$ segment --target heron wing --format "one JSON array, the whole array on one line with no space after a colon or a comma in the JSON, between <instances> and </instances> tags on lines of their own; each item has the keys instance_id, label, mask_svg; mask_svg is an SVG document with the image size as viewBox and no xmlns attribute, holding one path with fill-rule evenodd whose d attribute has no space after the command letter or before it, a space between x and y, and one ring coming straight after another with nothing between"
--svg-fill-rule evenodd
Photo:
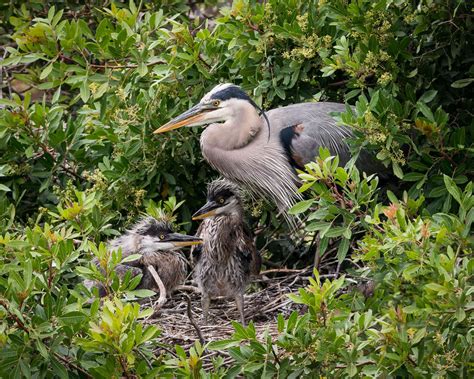
<instances>
[{"instance_id":1,"label":"heron wing","mask_svg":"<svg viewBox=\"0 0 474 379\"><path fill-rule=\"evenodd\" d=\"M331 114L344 112L346 108L344 104L325 102L320 103L305 103L292 105L270 111L269 117L272 128L276 128L283 146L290 162L295 168L303 168L308 162L313 161L319 154L319 147L327 148L332 155L339 155L340 165L345 165L352 157L347 139L354 136L350 126L338 125ZM358 168L370 173L384 171L383 166L364 149L360 154L357 163Z\"/></svg>"}]
</instances>

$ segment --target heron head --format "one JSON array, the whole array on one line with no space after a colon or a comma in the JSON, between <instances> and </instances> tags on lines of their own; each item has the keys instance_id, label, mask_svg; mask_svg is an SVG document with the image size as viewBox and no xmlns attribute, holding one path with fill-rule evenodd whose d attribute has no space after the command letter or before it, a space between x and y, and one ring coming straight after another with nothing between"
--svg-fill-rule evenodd
<instances>
[{"instance_id":1,"label":"heron head","mask_svg":"<svg viewBox=\"0 0 474 379\"><path fill-rule=\"evenodd\" d=\"M234 215L242 215L242 202L239 189L235 184L225 179L219 179L209 183L207 191L207 203L194 214L192 218L194 220L198 220L210 217Z\"/></svg>"},{"instance_id":2,"label":"heron head","mask_svg":"<svg viewBox=\"0 0 474 379\"><path fill-rule=\"evenodd\" d=\"M203 97L199 103L154 131L155 134L161 133L179 128L185 126L197 126L225 122L246 110L254 110L264 113L251 98L237 85L227 83L218 85Z\"/></svg>"},{"instance_id":3,"label":"heron head","mask_svg":"<svg viewBox=\"0 0 474 379\"><path fill-rule=\"evenodd\" d=\"M173 250L188 246L196 245L202 243L202 238L196 237L174 232L170 224L166 221L156 219L152 217L146 217L129 232L141 236L142 236L141 244L143 252L148 250L152 251L161 250Z\"/></svg>"}]
</instances>

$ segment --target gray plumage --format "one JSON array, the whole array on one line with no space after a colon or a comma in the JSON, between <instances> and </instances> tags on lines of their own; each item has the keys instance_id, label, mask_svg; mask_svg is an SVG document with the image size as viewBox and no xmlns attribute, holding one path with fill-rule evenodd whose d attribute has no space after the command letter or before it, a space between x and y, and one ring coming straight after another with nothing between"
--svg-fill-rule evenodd
<instances>
[{"instance_id":1,"label":"gray plumage","mask_svg":"<svg viewBox=\"0 0 474 379\"><path fill-rule=\"evenodd\" d=\"M252 275L258 275L261 263L261 257L254 244L252 235L246 227L243 219L244 213L241 195L236 185L226 180L221 179L214 181L208 185L207 202L192 218L197 219L206 217L199 227L196 236L203 238L203 244L193 249L192 254L193 259L196 263L194 271L194 276L202 295L202 303L204 322L207 323L207 319L210 300L215 297L222 296L235 299L242 323L245 323L244 310L244 293Z\"/></svg>"},{"instance_id":2,"label":"gray plumage","mask_svg":"<svg viewBox=\"0 0 474 379\"><path fill-rule=\"evenodd\" d=\"M139 254L141 258L115 266L115 271L121 281L129 270L132 276L143 275L137 289L146 289L157 290L156 282L147 267L153 265L163 283L167 293L172 293L175 288L184 283L187 272L187 262L181 251L176 249L199 239L173 232L171 225L167 222L150 217L146 217L123 234L108 243L108 249L113 250L121 249L123 259L133 254ZM105 296L105 289L101 284L94 281L87 280L84 285L89 288L99 285L99 296ZM99 266L98 258L94 258L93 263Z\"/></svg>"},{"instance_id":3,"label":"gray plumage","mask_svg":"<svg viewBox=\"0 0 474 379\"><path fill-rule=\"evenodd\" d=\"M160 128L154 133L160 133L183 126L208 125L202 133L200 142L203 155L210 165L227 178L247 188L254 194L275 202L281 211L286 211L301 197L297 192L299 182L295 169L302 168L319 154L319 147L328 148L333 155L338 154L342 166L352 158L346 139L354 136L350 127L337 125L330 113L345 111L345 105L329 102L296 104L271 110L265 113L237 85L223 84L217 86L204 96L200 103ZM362 150L356 163L357 167L368 174L381 173L385 169L367 152Z\"/></svg>"}]
</instances>

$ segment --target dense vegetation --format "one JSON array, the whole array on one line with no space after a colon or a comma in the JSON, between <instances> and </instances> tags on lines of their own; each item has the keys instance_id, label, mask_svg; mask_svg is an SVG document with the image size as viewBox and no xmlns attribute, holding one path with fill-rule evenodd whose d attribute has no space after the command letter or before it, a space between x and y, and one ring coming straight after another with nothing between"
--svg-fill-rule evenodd
<instances>
[{"instance_id":1,"label":"dense vegetation","mask_svg":"<svg viewBox=\"0 0 474 379\"><path fill-rule=\"evenodd\" d=\"M358 376L472 377L473 271L473 140L474 32L472 10L464 0L255 1L237 0L230 4L213 0L189 2L176 0L134 3L89 1L83 5L74 1L41 1L1 3L1 13L0 192L0 376L7 377L235 376L241 373L247 377ZM339 263L349 267L346 274L334 280L320 280L317 271L309 286L291 297L294 302L307 304L307 313L276 320L280 337L258 339L252 324L245 328L236 323L234 338L185 351L180 347L169 347L176 355L157 355L160 330L139 323L151 310L141 310L132 299L151 295L148 291L134 291L137 280L118 281L112 268L121 261L120 253L107 251L104 242L144 212L154 215L172 214L179 228L192 233L190 214L202 204L206 182L217 175L201 160L197 130L190 129L153 137L152 131L195 102L219 81L240 84L264 109L301 101L336 101L356 105L337 117L358 132L352 144L355 155L361 147L370 149L394 174L397 189L383 195L377 177L366 177L349 164L343 170L325 150L300 175L307 198L291 210L304 221L290 241L287 228L269 204L251 203L252 227L260 231L258 242L268 260L297 266L313 261L312 236L317 232L320 239L316 261L335 249ZM90 294L80 282L84 277L106 280L114 295L101 306L98 301L87 304ZM225 350L235 359L230 367L223 367L218 357L211 373L201 368L203 349ZM106 278L89 264L92 256L98 256L106 270ZM364 294L357 288L366 283L373 288Z\"/></svg>"}]
</instances>

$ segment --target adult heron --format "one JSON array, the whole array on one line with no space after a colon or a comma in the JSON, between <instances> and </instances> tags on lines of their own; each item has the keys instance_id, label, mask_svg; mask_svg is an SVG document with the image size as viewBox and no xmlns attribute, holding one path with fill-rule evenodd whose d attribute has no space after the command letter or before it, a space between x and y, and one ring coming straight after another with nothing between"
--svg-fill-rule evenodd
<instances>
[{"instance_id":1,"label":"adult heron","mask_svg":"<svg viewBox=\"0 0 474 379\"><path fill-rule=\"evenodd\" d=\"M276 203L280 211L286 211L300 198L297 193L298 183L295 168L301 168L316 157L320 147L328 148L333 155L338 154L342 166L352 158L346 139L354 136L352 130L347 126L338 125L330 113L345 111L345 104L327 102L305 103L291 105L264 112L239 86L231 84L220 84L215 87L201 99L199 103L153 132L160 133L186 126L208 125L201 135L201 150L208 163L225 177L247 188L253 193L271 200ZM355 166L369 174L380 171L381 166L367 151L361 151Z\"/></svg>"}]
</instances>

